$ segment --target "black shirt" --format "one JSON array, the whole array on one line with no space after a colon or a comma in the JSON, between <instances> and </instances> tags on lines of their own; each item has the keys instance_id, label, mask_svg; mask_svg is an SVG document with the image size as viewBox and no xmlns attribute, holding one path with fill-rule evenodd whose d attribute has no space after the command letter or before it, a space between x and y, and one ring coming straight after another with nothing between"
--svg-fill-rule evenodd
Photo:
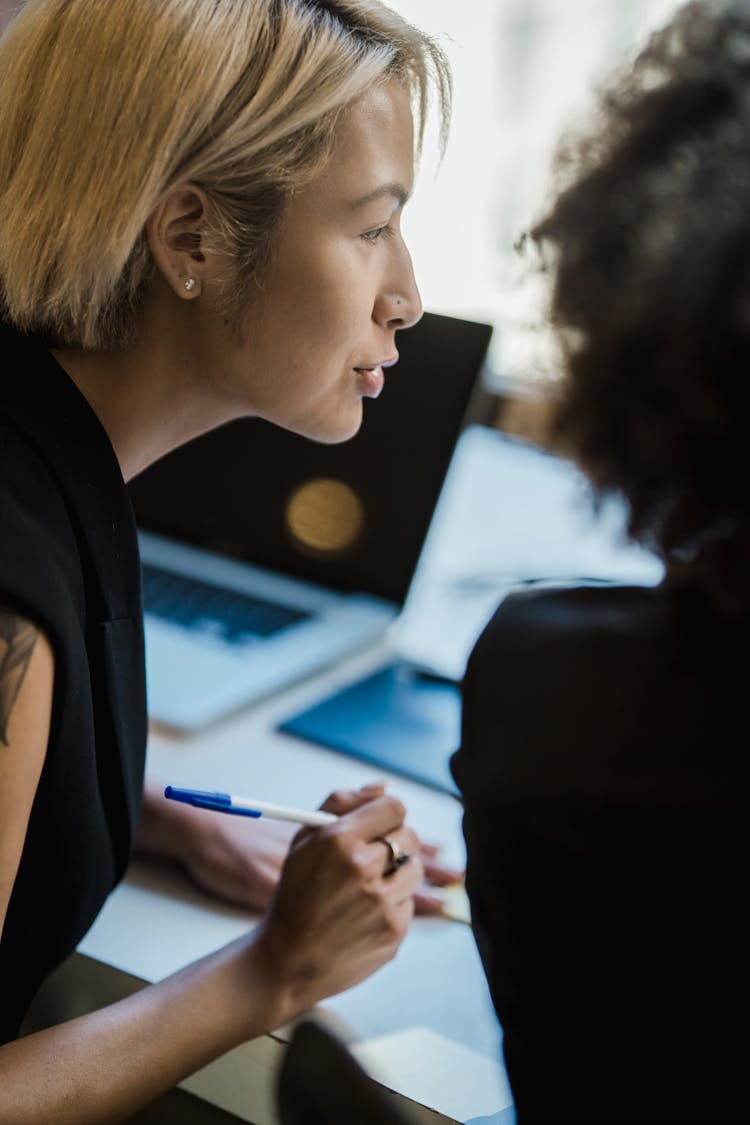
<instances>
[{"instance_id":1,"label":"black shirt","mask_svg":"<svg viewBox=\"0 0 750 1125\"><path fill-rule=\"evenodd\" d=\"M475 647L465 676L462 745L452 764L464 800L468 887L475 933L504 1035L504 1052L520 1125L570 1120L581 1123L732 1121L745 1101L750 1000L750 925L746 891L750 852L750 721L747 708L746 651L750 621L721 619L697 591L662 588L585 588L515 594L504 602Z\"/></svg>"},{"instance_id":2,"label":"black shirt","mask_svg":"<svg viewBox=\"0 0 750 1125\"><path fill-rule=\"evenodd\" d=\"M0 602L26 615L44 630L54 650L55 674L51 734L0 945L0 1042L14 1037L39 983L76 947L126 868L142 790L146 735L145 681L139 557L135 524L128 494L109 438L84 397L43 345L0 325Z\"/></svg>"}]
</instances>

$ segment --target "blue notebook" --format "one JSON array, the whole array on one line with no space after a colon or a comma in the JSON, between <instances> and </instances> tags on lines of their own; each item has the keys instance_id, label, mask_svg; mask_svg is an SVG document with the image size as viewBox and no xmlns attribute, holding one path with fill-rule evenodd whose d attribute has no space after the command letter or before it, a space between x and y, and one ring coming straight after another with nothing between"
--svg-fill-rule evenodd
<instances>
[{"instance_id":1,"label":"blue notebook","mask_svg":"<svg viewBox=\"0 0 750 1125\"><path fill-rule=\"evenodd\" d=\"M459 684L420 673L405 663L394 662L283 722L278 729L304 739L364 760L374 765L437 789L459 796L449 770L449 757L458 748L460 737L461 695Z\"/></svg>"}]
</instances>

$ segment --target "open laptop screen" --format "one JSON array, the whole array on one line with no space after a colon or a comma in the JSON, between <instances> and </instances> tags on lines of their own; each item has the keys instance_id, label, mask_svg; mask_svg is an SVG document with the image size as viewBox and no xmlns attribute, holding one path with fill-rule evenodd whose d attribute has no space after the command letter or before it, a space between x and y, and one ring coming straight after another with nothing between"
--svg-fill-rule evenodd
<instances>
[{"instance_id":1,"label":"open laptop screen","mask_svg":"<svg viewBox=\"0 0 750 1125\"><path fill-rule=\"evenodd\" d=\"M135 479L129 488L140 527L340 591L366 592L400 604L404 603L458 436L470 407L482 396L480 378L491 335L489 325L427 312L417 326L398 334L399 363L388 372L385 389L377 401L365 401L363 426L354 438L339 445L320 445L257 419L235 421L171 453Z\"/></svg>"}]
</instances>

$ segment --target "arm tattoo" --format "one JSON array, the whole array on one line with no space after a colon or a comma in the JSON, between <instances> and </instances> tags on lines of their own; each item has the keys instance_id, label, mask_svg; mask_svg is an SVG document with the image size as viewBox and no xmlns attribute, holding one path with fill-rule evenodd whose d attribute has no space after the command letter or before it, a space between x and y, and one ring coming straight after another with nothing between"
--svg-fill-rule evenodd
<instances>
[{"instance_id":1,"label":"arm tattoo","mask_svg":"<svg viewBox=\"0 0 750 1125\"><path fill-rule=\"evenodd\" d=\"M7 732L11 714L30 661L39 630L32 623L8 609L0 606L0 739L5 745L9 745Z\"/></svg>"}]
</instances>

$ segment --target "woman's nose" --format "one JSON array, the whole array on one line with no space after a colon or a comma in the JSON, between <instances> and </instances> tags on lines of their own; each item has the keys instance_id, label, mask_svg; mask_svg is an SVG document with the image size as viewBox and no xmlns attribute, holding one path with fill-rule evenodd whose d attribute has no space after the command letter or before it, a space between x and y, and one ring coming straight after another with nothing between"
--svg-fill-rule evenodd
<instances>
[{"instance_id":1,"label":"woman's nose","mask_svg":"<svg viewBox=\"0 0 750 1125\"><path fill-rule=\"evenodd\" d=\"M423 305L415 277L411 257L404 246L397 269L387 280L375 304L374 318L381 326L396 330L410 327L417 323L423 314Z\"/></svg>"}]
</instances>

